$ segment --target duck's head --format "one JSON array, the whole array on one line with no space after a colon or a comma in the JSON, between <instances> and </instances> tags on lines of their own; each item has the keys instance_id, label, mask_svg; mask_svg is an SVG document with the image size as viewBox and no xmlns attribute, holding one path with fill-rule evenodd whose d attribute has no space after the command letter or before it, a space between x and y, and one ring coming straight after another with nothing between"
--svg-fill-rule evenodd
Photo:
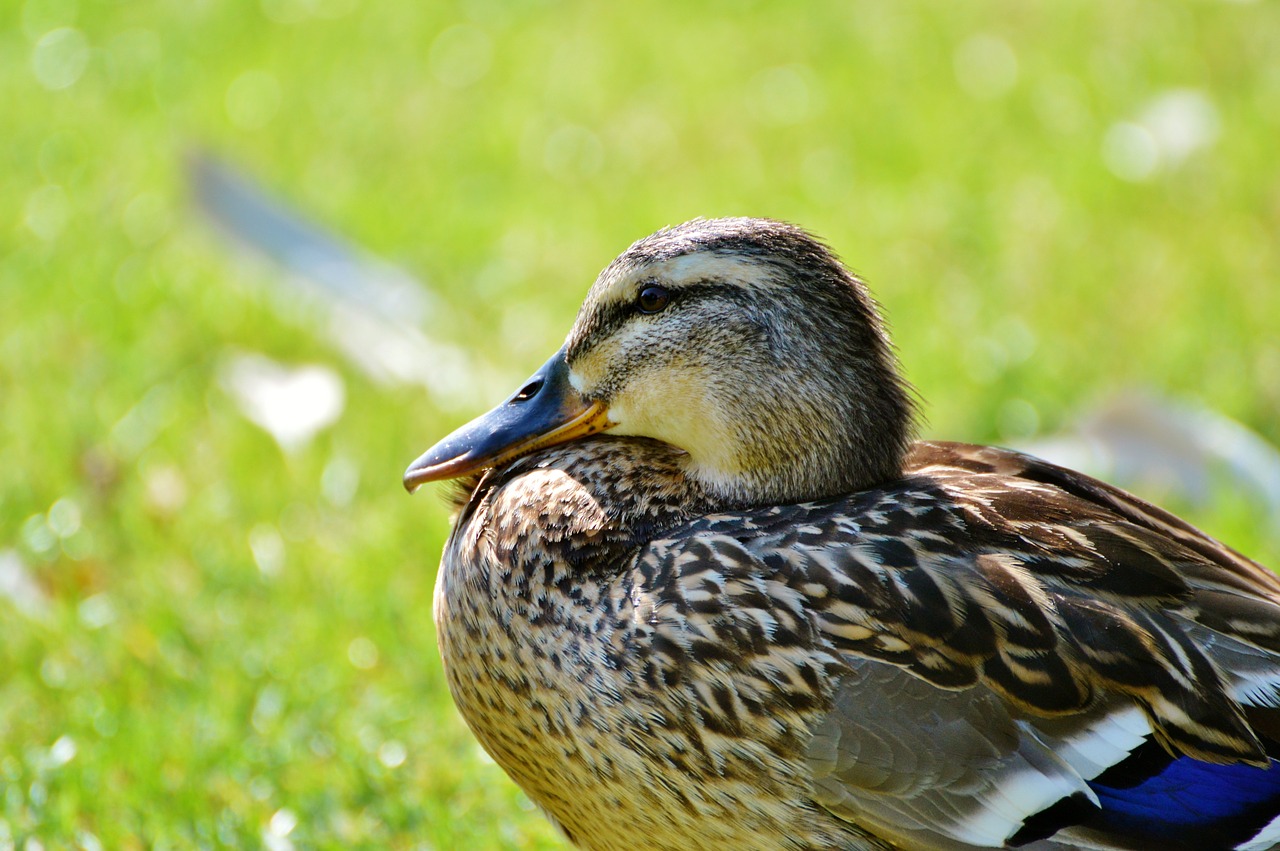
<instances>
[{"instance_id":1,"label":"duck's head","mask_svg":"<svg viewBox=\"0 0 1280 851\"><path fill-rule=\"evenodd\" d=\"M636 242L604 270L590 290L564 346L508 400L443 440L408 467L404 482L412 491L425 482L467 475L549 446L600 432L657 439L687 453L687 473L709 493L735 505L796 502L853 491L897 476L913 429L911 393L901 379L875 304L865 287L821 243L797 227L769 220L735 218L689 221Z\"/></svg>"}]
</instances>

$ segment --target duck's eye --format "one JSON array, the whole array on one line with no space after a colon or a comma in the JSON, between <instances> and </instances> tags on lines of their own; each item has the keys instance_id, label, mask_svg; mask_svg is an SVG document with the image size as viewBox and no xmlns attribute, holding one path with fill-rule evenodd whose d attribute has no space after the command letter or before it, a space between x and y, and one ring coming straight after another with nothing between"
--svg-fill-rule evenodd
<instances>
[{"instance_id":1,"label":"duck's eye","mask_svg":"<svg viewBox=\"0 0 1280 851\"><path fill-rule=\"evenodd\" d=\"M670 293L666 288L656 285L649 285L642 289L638 295L636 302L640 311L647 314L657 313L665 308L670 300Z\"/></svg>"}]
</instances>

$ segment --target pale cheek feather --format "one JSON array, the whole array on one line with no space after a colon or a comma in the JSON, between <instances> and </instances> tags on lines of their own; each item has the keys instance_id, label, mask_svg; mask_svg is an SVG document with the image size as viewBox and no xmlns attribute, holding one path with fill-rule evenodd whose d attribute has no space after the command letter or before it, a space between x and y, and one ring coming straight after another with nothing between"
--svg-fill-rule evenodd
<instances>
[{"instance_id":1,"label":"pale cheek feather","mask_svg":"<svg viewBox=\"0 0 1280 851\"><path fill-rule=\"evenodd\" d=\"M569 373L569 382L576 391L589 397L597 392L608 373L613 351L616 347L611 341L595 347L575 361Z\"/></svg>"},{"instance_id":2,"label":"pale cheek feather","mask_svg":"<svg viewBox=\"0 0 1280 851\"><path fill-rule=\"evenodd\" d=\"M695 369L675 371L661 382L642 375L631 381L613 401L608 412L609 419L619 425L610 430L617 435L653 437L688 453L694 467L705 471L710 478L730 477L742 472L742 464L737 452L735 424L725 416L722 406L714 405L708 395L707 382L699 378Z\"/></svg>"}]
</instances>

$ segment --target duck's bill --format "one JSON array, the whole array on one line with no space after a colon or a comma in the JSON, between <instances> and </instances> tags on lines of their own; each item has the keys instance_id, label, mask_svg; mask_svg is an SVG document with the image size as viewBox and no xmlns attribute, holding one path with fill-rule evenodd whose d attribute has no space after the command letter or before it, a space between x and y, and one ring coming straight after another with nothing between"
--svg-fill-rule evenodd
<instances>
[{"instance_id":1,"label":"duck's bill","mask_svg":"<svg viewBox=\"0 0 1280 851\"><path fill-rule=\"evenodd\" d=\"M460 428L439 442L411 464L404 475L404 485L411 493L425 483L456 478L499 465L530 452L605 430L612 425L602 404L585 400L570 384L563 348L545 364L514 394L500 405Z\"/></svg>"}]
</instances>

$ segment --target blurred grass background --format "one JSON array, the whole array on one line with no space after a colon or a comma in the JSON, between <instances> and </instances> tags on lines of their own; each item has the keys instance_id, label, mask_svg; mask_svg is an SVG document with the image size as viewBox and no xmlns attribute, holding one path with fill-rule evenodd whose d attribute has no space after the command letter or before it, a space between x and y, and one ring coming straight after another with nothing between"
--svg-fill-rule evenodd
<instances>
[{"instance_id":1,"label":"blurred grass background","mask_svg":"<svg viewBox=\"0 0 1280 851\"><path fill-rule=\"evenodd\" d=\"M1006 443L1064 427L1088 404L1133 387L1198 400L1280 443L1280 78L1280 5L1231 2L1060 4L561 2L530 0L381 5L351 0L104 2L25 0L0 7L0 449L0 848L554 848L559 840L467 735L444 690L430 622L431 588L448 517L437 497L406 498L398 482L406 462L480 407L444 403L415 386L377 384L326 344L325 324L278 286L279 271L236 254L193 209L182 166L191 150L210 148L321 222L426 280L439 299L426 327L497 370L478 395L495 402L558 346L593 275L636 237L697 215L771 215L816 231L871 281L890 316L906 368L927 403L928 435ZM330 369L346 392L338 421L287 452L241 414L225 380L228 361L245 352ZM1181 505L1171 505L1254 556L1280 563L1276 531L1239 495L1214 509Z\"/></svg>"}]
</instances>

